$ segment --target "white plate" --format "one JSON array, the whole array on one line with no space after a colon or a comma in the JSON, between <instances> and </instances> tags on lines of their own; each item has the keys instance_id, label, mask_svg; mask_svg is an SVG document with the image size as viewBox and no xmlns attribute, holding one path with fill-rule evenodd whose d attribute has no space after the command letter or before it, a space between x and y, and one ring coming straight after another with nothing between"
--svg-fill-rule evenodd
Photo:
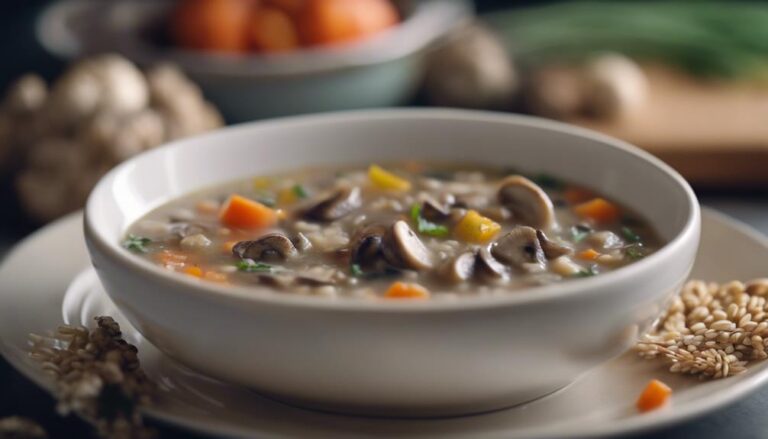
<instances>
[{"instance_id":1,"label":"white plate","mask_svg":"<svg viewBox=\"0 0 768 439\"><path fill-rule=\"evenodd\" d=\"M585 375L568 387L541 399L518 407L481 415L443 419L406 420L361 418L314 412L288 406L260 396L246 389L220 383L195 373L165 358L122 319L103 291L89 263L83 243L81 215L75 214L54 223L22 242L7 258L0 271L0 353L21 372L49 391L51 386L26 354L27 333L45 333L63 321L76 324L90 323L94 315L107 314L116 316L129 340L139 345L143 366L164 390L160 404L147 411L150 416L198 431L244 437L425 437L520 438L569 436L591 437L640 431L674 423L723 406L759 386L768 378L768 362L753 363L746 373L725 380L702 382L690 377L672 375L654 362L644 362L631 353L615 359ZM703 237L693 276L710 280L746 279L768 275L765 262L768 258L768 239L741 224L712 211L705 211L703 217ZM641 416L633 408L634 400L650 378L661 378L675 389L670 407Z\"/></svg>"}]
</instances>

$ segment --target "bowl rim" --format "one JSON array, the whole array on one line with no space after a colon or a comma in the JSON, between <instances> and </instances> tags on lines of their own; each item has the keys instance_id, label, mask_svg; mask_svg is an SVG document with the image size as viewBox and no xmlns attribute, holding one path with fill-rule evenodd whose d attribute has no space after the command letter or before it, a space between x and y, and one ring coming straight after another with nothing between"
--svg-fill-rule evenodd
<instances>
[{"instance_id":1,"label":"bowl rim","mask_svg":"<svg viewBox=\"0 0 768 439\"><path fill-rule=\"evenodd\" d=\"M267 54L254 53L232 54L197 51L148 44L145 39L136 34L147 22L125 20L124 27L104 25L103 20L112 21L109 17L121 7L140 8L167 8L169 1L137 2L130 0L116 0L109 2L94 0L61 0L46 7L36 21L35 30L39 43L50 52L64 58L76 58L88 53L100 53L113 50L142 65L150 65L170 62L179 66L191 75L202 75L224 79L289 77L364 67L401 59L425 49L473 16L473 8L467 0L423 0L415 2L412 10L396 26L365 39L336 45L305 48L289 53ZM69 23L90 19L88 14L92 15L89 30L97 29L101 37L88 39Z\"/></svg>"},{"instance_id":2,"label":"bowl rim","mask_svg":"<svg viewBox=\"0 0 768 439\"><path fill-rule=\"evenodd\" d=\"M103 176L89 196L84 212L84 229L89 251L93 258L94 247L116 264L149 281L173 287L184 287L185 294L204 294L208 297L235 301L241 304L277 306L332 310L388 312L429 312L477 309L505 306L543 303L569 297L593 295L608 289L610 284L628 278L640 276L665 260L672 258L692 241L697 241L700 233L700 207L693 189L676 171L656 157L628 143L594 131L560 122L532 116L486 111L437 108L424 109L412 108L345 111L319 114L278 118L267 121L241 123L194 137L171 142L161 147L140 154L122 163ZM526 125L592 140L606 148L618 149L654 167L677 185L684 195L688 214L684 224L678 233L657 251L643 259L610 272L590 277L521 289L502 295L474 297L441 298L419 301L336 299L282 293L271 288L231 285L224 286L171 272L124 249L117 239L102 235L93 220L98 197L111 193L108 189L119 175L140 160L147 160L176 149L183 148L189 139L215 139L220 133L246 130L266 126L287 128L308 123L328 123L353 120L389 120L404 119L411 120L418 118L502 123L512 125Z\"/></svg>"}]
</instances>

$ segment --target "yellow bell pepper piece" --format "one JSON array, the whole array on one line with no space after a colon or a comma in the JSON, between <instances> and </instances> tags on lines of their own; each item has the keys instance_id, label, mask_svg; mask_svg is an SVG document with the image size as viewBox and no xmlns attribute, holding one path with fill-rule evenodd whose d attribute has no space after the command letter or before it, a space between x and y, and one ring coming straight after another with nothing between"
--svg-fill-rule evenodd
<instances>
[{"instance_id":1,"label":"yellow bell pepper piece","mask_svg":"<svg viewBox=\"0 0 768 439\"><path fill-rule=\"evenodd\" d=\"M278 205L283 206L292 204L298 201L298 195L295 190L291 187L287 187L280 190L277 195L277 201Z\"/></svg>"},{"instance_id":2,"label":"yellow bell pepper piece","mask_svg":"<svg viewBox=\"0 0 768 439\"><path fill-rule=\"evenodd\" d=\"M253 188L258 191L269 189L272 184L273 183L271 178L265 177L257 177L253 179Z\"/></svg>"},{"instance_id":3,"label":"yellow bell pepper piece","mask_svg":"<svg viewBox=\"0 0 768 439\"><path fill-rule=\"evenodd\" d=\"M458 239L468 242L481 244L490 241L500 231L501 227L499 224L473 210L469 210L455 227L455 234Z\"/></svg>"},{"instance_id":4,"label":"yellow bell pepper piece","mask_svg":"<svg viewBox=\"0 0 768 439\"><path fill-rule=\"evenodd\" d=\"M389 172L377 165L371 165L368 171L368 175L370 180L375 187L386 190L407 191L411 189L411 184L409 181L399 177L393 173Z\"/></svg>"}]
</instances>

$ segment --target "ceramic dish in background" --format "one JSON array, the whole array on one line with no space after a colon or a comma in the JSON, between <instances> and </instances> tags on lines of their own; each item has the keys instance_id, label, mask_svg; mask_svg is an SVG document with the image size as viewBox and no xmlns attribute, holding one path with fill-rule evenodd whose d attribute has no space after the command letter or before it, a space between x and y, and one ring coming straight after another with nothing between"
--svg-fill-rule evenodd
<instances>
[{"instance_id":1,"label":"ceramic dish in background","mask_svg":"<svg viewBox=\"0 0 768 439\"><path fill-rule=\"evenodd\" d=\"M201 86L207 97L214 102L231 122L302 113L371 107L395 106L407 102L420 83L426 49L472 16L471 7L467 0L424 0L412 1L401 24L367 40L338 46L313 48L280 55L251 54L242 56L204 53L182 50L156 43L150 36L154 28L165 19L172 2L168 0L144 1L121 0L106 2L98 0L65 0L56 3L43 12L37 23L37 36L44 48L60 57L71 59L92 53L115 51L142 65L170 62L176 63Z\"/></svg>"},{"instance_id":2,"label":"ceramic dish in background","mask_svg":"<svg viewBox=\"0 0 768 439\"><path fill-rule=\"evenodd\" d=\"M86 238L95 268L111 298L137 330L167 355L211 376L306 405L359 413L413 416L461 414L491 410L527 401L561 388L591 368L624 351L655 318L664 302L680 287L692 265L699 238L699 208L693 192L681 177L655 158L621 142L577 128L535 118L479 112L434 109L364 111L300 117L237 126L174 143L129 160L110 172L92 192L85 213ZM222 286L174 274L125 250L120 244L127 227L154 207L188 192L230 180L311 165L362 164L410 159L429 161L436 158L450 162L473 161L480 165L510 166L547 174L592 187L645 215L666 243L657 253L613 272L494 297L412 302L333 300L280 293L265 287Z\"/></svg>"}]
</instances>

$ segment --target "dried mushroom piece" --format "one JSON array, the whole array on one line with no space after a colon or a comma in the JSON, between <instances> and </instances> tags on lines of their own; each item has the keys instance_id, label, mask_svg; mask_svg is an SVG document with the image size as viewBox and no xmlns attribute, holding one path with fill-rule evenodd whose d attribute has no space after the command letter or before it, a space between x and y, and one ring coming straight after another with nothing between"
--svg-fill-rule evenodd
<instances>
[{"instance_id":1,"label":"dried mushroom piece","mask_svg":"<svg viewBox=\"0 0 768 439\"><path fill-rule=\"evenodd\" d=\"M290 239L285 235L278 232L274 232L263 236L256 240L241 241L234 245L232 249L233 254L242 259L250 259L256 261L279 260L287 260L298 256L298 250Z\"/></svg>"},{"instance_id":2,"label":"dried mushroom piece","mask_svg":"<svg viewBox=\"0 0 768 439\"><path fill-rule=\"evenodd\" d=\"M491 252L494 257L507 264L530 271L537 267L543 268L546 262L546 258L540 242L538 238L536 229L526 226L517 226L505 235L500 238L493 244Z\"/></svg>"},{"instance_id":3,"label":"dried mushroom piece","mask_svg":"<svg viewBox=\"0 0 768 439\"><path fill-rule=\"evenodd\" d=\"M304 216L310 219L327 222L339 219L347 215L361 206L362 202L361 191L359 187L343 187L336 190L330 195L322 199L304 212Z\"/></svg>"},{"instance_id":4,"label":"dried mushroom piece","mask_svg":"<svg viewBox=\"0 0 768 439\"><path fill-rule=\"evenodd\" d=\"M512 211L516 219L520 221L524 224L539 229L548 230L555 224L555 216L553 204L548 195L537 185L527 178L518 175L514 175L504 179L501 183L497 193L497 197L500 204Z\"/></svg>"},{"instance_id":5,"label":"dried mushroom piece","mask_svg":"<svg viewBox=\"0 0 768 439\"><path fill-rule=\"evenodd\" d=\"M423 270L432 268L432 256L430 252L424 245L414 231L410 228L406 222L402 220L398 220L389 227L382 241L382 250L385 257L388 262L395 267L404 269Z\"/></svg>"}]
</instances>

